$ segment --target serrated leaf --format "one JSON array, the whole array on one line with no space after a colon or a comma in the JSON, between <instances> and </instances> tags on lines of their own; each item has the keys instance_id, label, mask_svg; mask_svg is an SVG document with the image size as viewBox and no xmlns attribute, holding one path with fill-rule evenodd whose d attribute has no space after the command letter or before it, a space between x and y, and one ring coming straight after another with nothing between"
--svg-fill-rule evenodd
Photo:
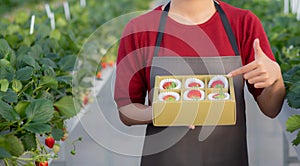
<instances>
[{"instance_id":1,"label":"serrated leaf","mask_svg":"<svg viewBox=\"0 0 300 166\"><path fill-rule=\"evenodd\" d=\"M22 57L22 62L23 62L28 65L34 68L35 68L36 61L35 60L32 56L26 55Z\"/></svg>"},{"instance_id":2,"label":"serrated leaf","mask_svg":"<svg viewBox=\"0 0 300 166\"><path fill-rule=\"evenodd\" d=\"M60 114L68 119L69 118L73 117L74 116L80 111L75 109L79 109L79 105L74 103L72 96L66 96L62 98L58 101L59 102L54 103L54 106L58 109Z\"/></svg>"},{"instance_id":3,"label":"serrated leaf","mask_svg":"<svg viewBox=\"0 0 300 166\"><path fill-rule=\"evenodd\" d=\"M53 137L56 141L59 141L64 135L64 131L61 129L57 129L59 128L55 129L52 129L51 133Z\"/></svg>"},{"instance_id":4,"label":"serrated leaf","mask_svg":"<svg viewBox=\"0 0 300 166\"><path fill-rule=\"evenodd\" d=\"M35 134L31 133L33 134L27 134L21 137L21 140L24 147L25 151L32 151L36 149L37 147L36 139Z\"/></svg>"},{"instance_id":5,"label":"serrated leaf","mask_svg":"<svg viewBox=\"0 0 300 166\"><path fill-rule=\"evenodd\" d=\"M46 87L54 89L57 89L58 85L58 80L57 82L56 78L49 76L45 76L41 77L41 78L39 86L42 87Z\"/></svg>"},{"instance_id":6,"label":"serrated leaf","mask_svg":"<svg viewBox=\"0 0 300 166\"><path fill-rule=\"evenodd\" d=\"M37 100L33 100L27 107L25 111L26 115L27 118L31 121L37 123L46 123L50 121L53 116L54 110L53 105L51 101L46 99L35 99Z\"/></svg>"},{"instance_id":7,"label":"serrated leaf","mask_svg":"<svg viewBox=\"0 0 300 166\"><path fill-rule=\"evenodd\" d=\"M56 78L58 82L60 82L70 85L72 85L72 78L73 80L72 76L61 76Z\"/></svg>"},{"instance_id":8,"label":"serrated leaf","mask_svg":"<svg viewBox=\"0 0 300 166\"><path fill-rule=\"evenodd\" d=\"M36 33L38 38L44 38L50 35L51 30L50 27L44 24L39 24L39 27L38 25Z\"/></svg>"},{"instance_id":9,"label":"serrated leaf","mask_svg":"<svg viewBox=\"0 0 300 166\"><path fill-rule=\"evenodd\" d=\"M51 127L50 124L46 123L30 123L28 124L23 128L31 132L36 133L44 133L49 132L51 131Z\"/></svg>"},{"instance_id":10,"label":"serrated leaf","mask_svg":"<svg viewBox=\"0 0 300 166\"><path fill-rule=\"evenodd\" d=\"M32 67L26 66L26 67L19 69L16 73L16 79L22 81L26 81L32 78L33 72L34 69Z\"/></svg>"},{"instance_id":11,"label":"serrated leaf","mask_svg":"<svg viewBox=\"0 0 300 166\"><path fill-rule=\"evenodd\" d=\"M12 157L10 153L6 150L4 148L0 147L0 160L6 158L11 158Z\"/></svg>"},{"instance_id":12,"label":"serrated leaf","mask_svg":"<svg viewBox=\"0 0 300 166\"><path fill-rule=\"evenodd\" d=\"M41 61L39 62L43 65L45 65L49 66L53 68L57 68L57 64L56 66L55 61L54 63L51 59L47 58L43 58L39 60Z\"/></svg>"},{"instance_id":13,"label":"serrated leaf","mask_svg":"<svg viewBox=\"0 0 300 166\"><path fill-rule=\"evenodd\" d=\"M8 54L11 50L11 49L7 41L3 39L0 39L0 59L4 58L6 54Z\"/></svg>"},{"instance_id":14,"label":"serrated leaf","mask_svg":"<svg viewBox=\"0 0 300 166\"><path fill-rule=\"evenodd\" d=\"M31 48L31 49L29 53L28 52L29 56L35 57L33 58L38 59L42 56L40 55L43 54L43 50L41 46L37 44L36 44L32 47Z\"/></svg>"},{"instance_id":15,"label":"serrated leaf","mask_svg":"<svg viewBox=\"0 0 300 166\"><path fill-rule=\"evenodd\" d=\"M12 81L13 78L15 74L15 70L14 69L11 65L10 62L4 59L1 59L0 62L0 79L7 79L9 82Z\"/></svg>"},{"instance_id":16,"label":"serrated leaf","mask_svg":"<svg viewBox=\"0 0 300 166\"><path fill-rule=\"evenodd\" d=\"M5 137L6 141L5 139L5 148L11 155L19 157L20 156L24 153L24 148L22 143L17 137L13 135L10 135Z\"/></svg>"},{"instance_id":17,"label":"serrated leaf","mask_svg":"<svg viewBox=\"0 0 300 166\"><path fill-rule=\"evenodd\" d=\"M75 63L76 63L76 59L77 57L73 55L69 55L64 57L58 62L58 64L63 71L73 71Z\"/></svg>"},{"instance_id":18,"label":"serrated leaf","mask_svg":"<svg viewBox=\"0 0 300 166\"><path fill-rule=\"evenodd\" d=\"M297 146L298 145L300 144L300 131L299 131L296 138L292 141L293 145Z\"/></svg>"},{"instance_id":19,"label":"serrated leaf","mask_svg":"<svg viewBox=\"0 0 300 166\"><path fill-rule=\"evenodd\" d=\"M13 122L19 120L20 118L17 112L15 111L14 110L11 106L4 102L0 100L0 114L5 120Z\"/></svg>"},{"instance_id":20,"label":"serrated leaf","mask_svg":"<svg viewBox=\"0 0 300 166\"><path fill-rule=\"evenodd\" d=\"M16 91L16 93L20 91L23 87L22 83L18 80L15 80L15 78L12 82L12 88L15 93Z\"/></svg>"},{"instance_id":21,"label":"serrated leaf","mask_svg":"<svg viewBox=\"0 0 300 166\"><path fill-rule=\"evenodd\" d=\"M288 101L289 106L291 106L293 108L300 108L300 81L299 81L295 83L291 86L290 87L288 90L288 92L286 96L286 97Z\"/></svg>"},{"instance_id":22,"label":"serrated leaf","mask_svg":"<svg viewBox=\"0 0 300 166\"><path fill-rule=\"evenodd\" d=\"M300 129L300 115L292 115L294 116L290 116L286 122L287 131L289 132L293 132L298 129Z\"/></svg>"},{"instance_id":23,"label":"serrated leaf","mask_svg":"<svg viewBox=\"0 0 300 166\"><path fill-rule=\"evenodd\" d=\"M12 89L8 88L7 92L1 92L0 90L0 99L1 99L9 103L14 103L18 101L18 97L17 95Z\"/></svg>"},{"instance_id":24,"label":"serrated leaf","mask_svg":"<svg viewBox=\"0 0 300 166\"><path fill-rule=\"evenodd\" d=\"M5 92L7 92L9 84L9 81L6 79L1 79L0 82L0 91Z\"/></svg>"},{"instance_id":25,"label":"serrated leaf","mask_svg":"<svg viewBox=\"0 0 300 166\"><path fill-rule=\"evenodd\" d=\"M54 69L52 67L45 65L43 65L42 68L42 70L46 76L49 76L56 77L56 73Z\"/></svg>"}]
</instances>

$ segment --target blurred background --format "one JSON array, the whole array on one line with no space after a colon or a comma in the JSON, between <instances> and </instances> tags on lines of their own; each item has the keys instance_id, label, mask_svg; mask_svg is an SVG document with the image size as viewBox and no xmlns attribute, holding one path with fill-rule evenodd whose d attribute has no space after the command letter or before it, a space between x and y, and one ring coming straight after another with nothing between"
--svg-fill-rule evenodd
<instances>
[{"instance_id":1,"label":"blurred background","mask_svg":"<svg viewBox=\"0 0 300 166\"><path fill-rule=\"evenodd\" d=\"M90 165L117 166L121 165L128 166L138 166L144 140L145 126L139 126L127 127L121 123L113 97L115 73L115 63L117 52L118 40L127 22L131 19L158 6L167 2L163 0L109 0L71 0L67 1L55 0L0 0L0 39L5 39L11 48L20 54L22 46L34 47L38 37L49 36L53 43L43 43L51 46L53 50L62 57L71 55L75 56L78 68L82 69L82 73L87 73L79 86L89 90L81 91L80 98L84 101L84 105L76 116L65 122L68 130L68 140L60 143L60 150L58 159L49 161L51 166L73 166ZM250 10L260 18L267 34L274 54L282 70L288 92L287 99L280 115L275 119L269 119L261 113L252 97L245 87L248 150L250 166L295 166L300 165L299 158L299 148L295 145L299 144L300 140L292 142L296 137L300 123L297 117L286 126L286 121L290 116L299 114L299 96L300 60L299 56L300 48L300 0L223 0L231 5ZM82 137L82 141L76 142L76 147L73 141L79 137ZM73 156L70 152L75 148L77 153ZM295 127L287 132L287 127L291 127ZM0 50L4 48L1 44ZM32 20L34 15L34 23Z\"/></svg>"}]
</instances>

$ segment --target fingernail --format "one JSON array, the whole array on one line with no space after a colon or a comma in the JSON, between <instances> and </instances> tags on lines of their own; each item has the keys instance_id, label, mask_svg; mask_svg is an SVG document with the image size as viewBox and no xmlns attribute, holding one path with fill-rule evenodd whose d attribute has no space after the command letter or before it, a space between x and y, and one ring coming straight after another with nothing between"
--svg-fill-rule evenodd
<instances>
[{"instance_id":1,"label":"fingernail","mask_svg":"<svg viewBox=\"0 0 300 166\"><path fill-rule=\"evenodd\" d=\"M225 76L230 77L232 77L232 75L233 74L229 73Z\"/></svg>"}]
</instances>

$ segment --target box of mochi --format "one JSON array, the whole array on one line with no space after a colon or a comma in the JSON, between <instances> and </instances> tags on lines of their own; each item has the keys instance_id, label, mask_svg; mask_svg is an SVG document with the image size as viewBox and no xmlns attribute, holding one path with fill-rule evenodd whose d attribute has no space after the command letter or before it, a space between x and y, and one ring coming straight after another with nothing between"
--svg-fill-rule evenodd
<instances>
[{"instance_id":1,"label":"box of mochi","mask_svg":"<svg viewBox=\"0 0 300 166\"><path fill-rule=\"evenodd\" d=\"M223 75L180 75L178 76L156 76L155 81L152 106L153 112L153 122L154 126L190 126L188 125L205 126L230 125L235 125L236 121L236 105L233 81L234 80Z\"/></svg>"}]
</instances>

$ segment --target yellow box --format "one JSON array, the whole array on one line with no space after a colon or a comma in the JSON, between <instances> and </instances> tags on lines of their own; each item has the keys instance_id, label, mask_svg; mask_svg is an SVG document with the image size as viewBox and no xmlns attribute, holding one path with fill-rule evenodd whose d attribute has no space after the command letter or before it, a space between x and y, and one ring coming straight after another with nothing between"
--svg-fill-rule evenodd
<instances>
[{"instance_id":1,"label":"yellow box","mask_svg":"<svg viewBox=\"0 0 300 166\"><path fill-rule=\"evenodd\" d=\"M230 93L230 98L227 100L208 100L208 93L214 92L214 91L218 92L221 88L208 88L208 83L210 79L217 75L184 75L180 76L156 76L155 80L155 84L153 98L152 106L153 112L153 122L154 126L186 126L190 125L203 126L226 125L234 125L236 122L236 105L234 89L233 82L233 78L227 78L228 82L228 88L223 88L222 87L222 91ZM202 100L184 100L183 93L187 90L191 89L197 89L205 91L205 98ZM160 82L165 79L178 79L181 83L181 88L177 89L169 90L161 90L159 86L160 86ZM164 92L177 92L181 98L177 101L160 101L158 98L159 93ZM206 86L203 88L185 88L185 80L189 78L196 78L202 80Z\"/></svg>"}]
</instances>

